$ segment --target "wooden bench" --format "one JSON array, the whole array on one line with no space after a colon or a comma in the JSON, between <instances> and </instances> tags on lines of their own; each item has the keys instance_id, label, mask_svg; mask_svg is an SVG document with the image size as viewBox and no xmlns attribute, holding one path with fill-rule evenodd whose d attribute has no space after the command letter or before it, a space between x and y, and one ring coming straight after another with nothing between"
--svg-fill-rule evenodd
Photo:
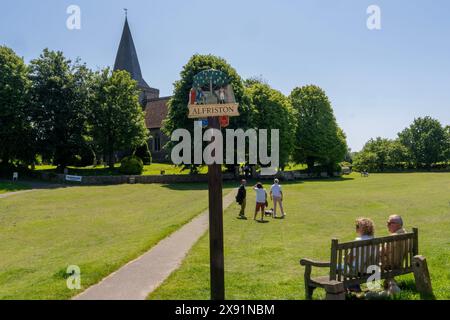
<instances>
[{"instance_id":1,"label":"wooden bench","mask_svg":"<svg viewBox=\"0 0 450 320\"><path fill-rule=\"evenodd\" d=\"M368 272L369 266L379 266L380 279L392 279L397 276L414 273L417 290L423 295L432 296L431 283L425 258L418 255L418 229L414 228L412 233L408 233L367 240L341 243L336 239L332 239L330 262L319 262L308 259L301 259L300 264L305 267L304 279L306 299L311 300L314 289L321 288L326 290L328 300L343 300L349 287L366 283L373 274ZM327 276L311 278L312 267L328 268L329 272Z\"/></svg>"}]
</instances>

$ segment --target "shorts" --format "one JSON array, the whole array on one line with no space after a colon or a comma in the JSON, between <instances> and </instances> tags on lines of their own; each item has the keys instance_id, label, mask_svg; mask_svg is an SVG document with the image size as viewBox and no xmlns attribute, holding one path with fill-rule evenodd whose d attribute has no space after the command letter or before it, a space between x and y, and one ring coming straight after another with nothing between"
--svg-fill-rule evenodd
<instances>
[{"instance_id":1,"label":"shorts","mask_svg":"<svg viewBox=\"0 0 450 320\"><path fill-rule=\"evenodd\" d=\"M265 209L265 203L256 203L256 211L263 210Z\"/></svg>"}]
</instances>

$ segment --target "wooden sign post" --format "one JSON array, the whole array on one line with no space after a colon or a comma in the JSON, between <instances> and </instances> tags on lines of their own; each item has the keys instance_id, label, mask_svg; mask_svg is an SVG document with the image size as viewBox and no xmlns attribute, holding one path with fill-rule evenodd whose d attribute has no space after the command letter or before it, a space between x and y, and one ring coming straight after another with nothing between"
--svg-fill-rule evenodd
<instances>
[{"instance_id":1,"label":"wooden sign post","mask_svg":"<svg viewBox=\"0 0 450 320\"><path fill-rule=\"evenodd\" d=\"M220 164L213 164L208 166L208 178L209 200L209 226L210 248L210 264L211 300L225 300L224 271L224 262L223 227L223 204L222 199L223 195L222 174L222 169ZM210 117L208 120L209 128L221 130L218 117Z\"/></svg>"},{"instance_id":2,"label":"wooden sign post","mask_svg":"<svg viewBox=\"0 0 450 320\"><path fill-rule=\"evenodd\" d=\"M222 117L231 116L239 116L238 105L235 101L233 90L226 75L221 71L210 69L201 72L194 77L193 87L189 95L189 118L197 119L208 118L208 129L214 129L221 130L221 124L228 125ZM208 166L209 211L210 264L211 300L225 300L224 267L223 221L223 198L222 165L215 163Z\"/></svg>"}]
</instances>

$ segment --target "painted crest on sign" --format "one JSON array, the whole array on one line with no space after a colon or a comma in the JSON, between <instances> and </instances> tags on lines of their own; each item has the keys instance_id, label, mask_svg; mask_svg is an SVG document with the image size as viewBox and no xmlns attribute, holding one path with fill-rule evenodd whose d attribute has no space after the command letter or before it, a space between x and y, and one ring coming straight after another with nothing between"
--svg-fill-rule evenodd
<instances>
[{"instance_id":1,"label":"painted crest on sign","mask_svg":"<svg viewBox=\"0 0 450 320\"><path fill-rule=\"evenodd\" d=\"M192 87L189 94L189 118L201 118L227 116L239 116L238 105L236 102L234 92L227 75L221 71L213 69L209 69L201 72L194 76Z\"/></svg>"}]
</instances>

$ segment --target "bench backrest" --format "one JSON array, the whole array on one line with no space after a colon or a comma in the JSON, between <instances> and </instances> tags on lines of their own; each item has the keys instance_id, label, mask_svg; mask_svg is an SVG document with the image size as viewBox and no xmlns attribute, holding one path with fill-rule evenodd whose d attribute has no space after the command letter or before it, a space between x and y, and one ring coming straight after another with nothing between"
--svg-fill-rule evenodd
<instances>
[{"instance_id":1,"label":"bench backrest","mask_svg":"<svg viewBox=\"0 0 450 320\"><path fill-rule=\"evenodd\" d=\"M412 260L414 256L418 255L418 229L414 228L412 233L408 233L366 240L341 243L336 239L332 239L331 254L330 280L337 280L349 284L363 283L373 274L367 270L371 266L376 266L380 268L380 273L381 279L384 279L412 272Z\"/></svg>"}]
</instances>

